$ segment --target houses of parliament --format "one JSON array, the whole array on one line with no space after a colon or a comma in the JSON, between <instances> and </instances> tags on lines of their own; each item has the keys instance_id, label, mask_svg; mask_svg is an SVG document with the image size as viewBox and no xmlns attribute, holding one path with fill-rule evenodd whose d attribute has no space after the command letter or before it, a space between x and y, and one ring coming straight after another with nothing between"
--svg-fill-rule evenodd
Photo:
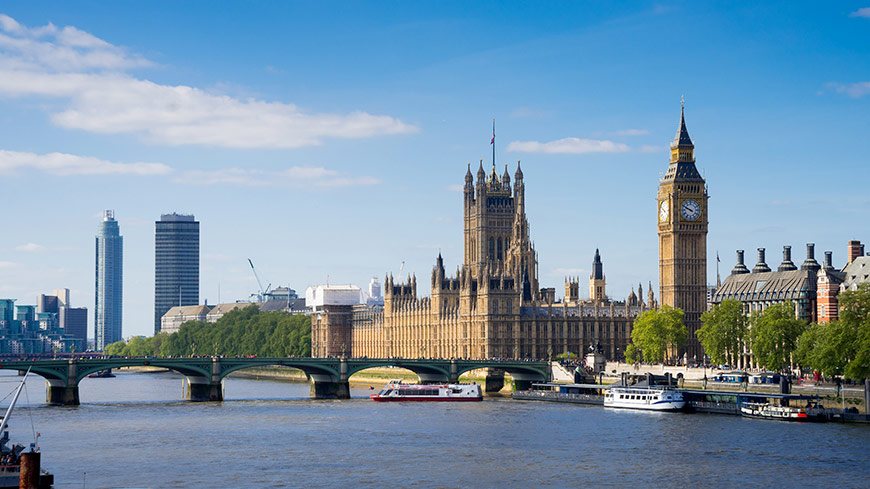
<instances>
[{"instance_id":1,"label":"houses of parliament","mask_svg":"<svg viewBox=\"0 0 870 489\"><path fill-rule=\"evenodd\" d=\"M565 278L563 300L557 301L554 288L542 288L539 283L538 256L530 238L524 176L518 160L512 181L506 165L501 176L494 165L488 174L482 163L474 176L470 164L465 175L463 194L464 250L462 264L449 276L440 252L430 273L431 297L417 295L417 278L413 275L397 282L390 274L385 279L383 306L324 306L312 314L312 357L331 356L429 358L525 358L544 359L563 352L581 353L593 347L602 351L608 359L619 359L630 341L633 322L645 310L659 307L650 283L645 294L641 285L623 300L614 300L607 296L604 268L598 249L594 254L588 285L589 298L580 298L580 278ZM682 114L680 128L671 147L671 162L660 184L657 202L659 244L660 296L664 304L684 309L691 338L700 324L700 315L705 309L707 201L706 187L694 164L693 148ZM689 344L688 357L699 354L696 345Z\"/></svg>"}]
</instances>

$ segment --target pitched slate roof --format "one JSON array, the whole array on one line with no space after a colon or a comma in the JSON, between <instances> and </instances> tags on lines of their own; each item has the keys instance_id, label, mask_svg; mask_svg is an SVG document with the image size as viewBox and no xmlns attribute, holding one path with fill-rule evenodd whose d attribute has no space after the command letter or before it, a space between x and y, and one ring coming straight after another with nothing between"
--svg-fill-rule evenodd
<instances>
[{"instance_id":1,"label":"pitched slate roof","mask_svg":"<svg viewBox=\"0 0 870 489\"><path fill-rule=\"evenodd\" d=\"M719 303L728 298L739 300L743 302L796 300L806 298L816 291L816 278L815 273L805 270L792 270L777 272L762 272L746 274L729 275L723 283L716 291L713 299L713 303Z\"/></svg>"}]
</instances>

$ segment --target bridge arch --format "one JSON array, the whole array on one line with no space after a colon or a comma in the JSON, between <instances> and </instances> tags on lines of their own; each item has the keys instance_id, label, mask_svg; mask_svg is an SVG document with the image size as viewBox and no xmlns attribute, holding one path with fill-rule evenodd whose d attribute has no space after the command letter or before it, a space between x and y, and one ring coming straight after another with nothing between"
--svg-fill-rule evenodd
<instances>
[{"instance_id":1,"label":"bridge arch","mask_svg":"<svg viewBox=\"0 0 870 489\"><path fill-rule=\"evenodd\" d=\"M420 381L424 383L449 382L451 380L450 370L441 366L431 363L428 364L423 361L414 361L390 359L374 360L360 362L356 362L348 366L348 378L354 374L370 368L389 367L393 367L405 369L410 371L417 375Z\"/></svg>"},{"instance_id":2,"label":"bridge arch","mask_svg":"<svg viewBox=\"0 0 870 489\"><path fill-rule=\"evenodd\" d=\"M315 365L303 360L295 361L292 359L276 359L264 359L260 361L242 363L231 361L234 359L222 359L221 366L221 371L219 375L221 380L232 373L249 368L260 367L277 366L298 369L305 373L307 377L312 378L312 376L317 377L329 378L333 381L339 381L341 376L340 369L332 368L331 366Z\"/></svg>"}]
</instances>

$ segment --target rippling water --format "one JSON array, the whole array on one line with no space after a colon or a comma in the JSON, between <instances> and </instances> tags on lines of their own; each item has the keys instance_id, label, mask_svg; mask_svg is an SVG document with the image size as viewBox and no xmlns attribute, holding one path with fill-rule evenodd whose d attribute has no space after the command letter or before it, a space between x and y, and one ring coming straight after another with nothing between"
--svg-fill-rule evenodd
<instances>
[{"instance_id":1,"label":"rippling water","mask_svg":"<svg viewBox=\"0 0 870 489\"><path fill-rule=\"evenodd\" d=\"M240 488L305 487L514 488L537 487L767 487L808 486L867 487L870 476L870 425L796 424L717 415L649 413L491 397L480 403L374 403L368 400L369 389L354 389L352 401L315 401L308 399L308 384L238 379L227 379L224 403L189 403L182 400L182 377L171 373L151 374L120 373L115 379L86 379L80 386L81 407L46 407L42 379L29 379L27 393L13 415L10 432L13 441L27 445L31 440L31 422L40 433L43 467L55 474L56 488ZM17 377L0 375L0 396L11 390Z\"/></svg>"}]
</instances>

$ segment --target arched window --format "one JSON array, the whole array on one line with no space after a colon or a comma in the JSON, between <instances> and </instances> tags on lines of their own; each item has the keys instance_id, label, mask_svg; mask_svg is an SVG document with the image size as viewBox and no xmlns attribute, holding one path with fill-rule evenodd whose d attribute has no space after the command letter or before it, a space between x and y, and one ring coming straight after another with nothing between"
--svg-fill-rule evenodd
<instances>
[{"instance_id":1,"label":"arched window","mask_svg":"<svg viewBox=\"0 0 870 489\"><path fill-rule=\"evenodd\" d=\"M498 301L496 300L493 301L492 312L494 314L498 314Z\"/></svg>"},{"instance_id":2,"label":"arched window","mask_svg":"<svg viewBox=\"0 0 870 489\"><path fill-rule=\"evenodd\" d=\"M498 260L502 260L503 256L502 239L498 237L497 246L497 258Z\"/></svg>"},{"instance_id":3,"label":"arched window","mask_svg":"<svg viewBox=\"0 0 870 489\"><path fill-rule=\"evenodd\" d=\"M489 240L489 258L492 258L491 259L495 257L495 242L494 238L490 237Z\"/></svg>"}]
</instances>

